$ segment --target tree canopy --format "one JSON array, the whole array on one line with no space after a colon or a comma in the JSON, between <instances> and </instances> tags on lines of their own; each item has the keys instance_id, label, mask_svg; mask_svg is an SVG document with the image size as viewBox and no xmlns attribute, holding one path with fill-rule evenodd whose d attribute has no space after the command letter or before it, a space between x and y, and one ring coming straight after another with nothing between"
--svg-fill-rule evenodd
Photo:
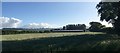
<instances>
[{"instance_id":1,"label":"tree canopy","mask_svg":"<svg viewBox=\"0 0 120 53\"><path fill-rule=\"evenodd\" d=\"M85 30L86 29L86 25L84 24L71 24L64 26L63 29L66 30Z\"/></svg>"},{"instance_id":2,"label":"tree canopy","mask_svg":"<svg viewBox=\"0 0 120 53\"><path fill-rule=\"evenodd\" d=\"M96 22L91 22L89 23L91 26L89 28L90 31L93 31L95 32L102 31L100 30L106 26L101 24L102 23Z\"/></svg>"},{"instance_id":3,"label":"tree canopy","mask_svg":"<svg viewBox=\"0 0 120 53\"><path fill-rule=\"evenodd\" d=\"M97 4L96 8L98 9L98 13L100 16L100 20L103 21L105 20L106 21L113 24L113 25L115 32L119 33L120 31L120 2L99 2L99 4Z\"/></svg>"}]
</instances>

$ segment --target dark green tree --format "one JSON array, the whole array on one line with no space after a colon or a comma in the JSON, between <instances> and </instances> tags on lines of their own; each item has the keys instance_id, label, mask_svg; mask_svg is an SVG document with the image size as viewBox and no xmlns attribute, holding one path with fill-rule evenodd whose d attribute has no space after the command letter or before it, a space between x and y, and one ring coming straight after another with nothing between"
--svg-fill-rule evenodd
<instances>
[{"instance_id":1,"label":"dark green tree","mask_svg":"<svg viewBox=\"0 0 120 53\"><path fill-rule=\"evenodd\" d=\"M105 20L106 21L110 23L112 23L113 27L116 33L117 32L119 35L120 31L120 2L99 2L99 4L97 4L96 8L98 9L98 13L100 16L100 20L103 21Z\"/></svg>"},{"instance_id":2,"label":"dark green tree","mask_svg":"<svg viewBox=\"0 0 120 53\"><path fill-rule=\"evenodd\" d=\"M81 25L81 29L86 30L86 26L87 25L83 24Z\"/></svg>"},{"instance_id":3,"label":"dark green tree","mask_svg":"<svg viewBox=\"0 0 120 53\"><path fill-rule=\"evenodd\" d=\"M101 24L102 23L96 22L92 22L88 23L91 25L89 28L90 31L97 32L102 31L100 30L106 26Z\"/></svg>"},{"instance_id":4,"label":"dark green tree","mask_svg":"<svg viewBox=\"0 0 120 53\"><path fill-rule=\"evenodd\" d=\"M85 30L86 29L86 25L84 24L68 24L70 25L65 25L67 26L62 28L64 29L65 28L67 30Z\"/></svg>"},{"instance_id":5,"label":"dark green tree","mask_svg":"<svg viewBox=\"0 0 120 53\"><path fill-rule=\"evenodd\" d=\"M66 30L66 28L67 27L63 26L63 30Z\"/></svg>"}]
</instances>

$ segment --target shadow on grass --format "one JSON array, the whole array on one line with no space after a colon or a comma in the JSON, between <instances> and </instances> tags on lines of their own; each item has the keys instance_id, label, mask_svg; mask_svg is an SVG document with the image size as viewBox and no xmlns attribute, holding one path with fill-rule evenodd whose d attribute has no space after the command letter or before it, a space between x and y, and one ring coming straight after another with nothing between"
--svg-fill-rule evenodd
<instances>
[{"instance_id":1,"label":"shadow on grass","mask_svg":"<svg viewBox=\"0 0 120 53\"><path fill-rule=\"evenodd\" d=\"M18 41L4 41L2 42L2 46L3 52L8 51L29 51L35 53L41 52L52 53L58 52L63 51L61 52L66 51L79 51L77 52L86 51L119 51L120 49L120 43L119 39L115 38L112 38L114 37L108 34L97 34L95 35L85 34L83 35L79 35L69 36L59 37L55 37L43 38L33 39Z\"/></svg>"}]
</instances>

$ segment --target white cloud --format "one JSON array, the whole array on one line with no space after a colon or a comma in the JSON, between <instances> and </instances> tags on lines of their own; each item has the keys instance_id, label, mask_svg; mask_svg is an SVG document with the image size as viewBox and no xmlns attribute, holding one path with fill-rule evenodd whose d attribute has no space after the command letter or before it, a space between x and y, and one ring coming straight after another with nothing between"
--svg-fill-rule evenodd
<instances>
[{"instance_id":1,"label":"white cloud","mask_svg":"<svg viewBox=\"0 0 120 53\"><path fill-rule=\"evenodd\" d=\"M15 18L2 17L0 17L0 28L14 28L18 27L18 26L22 21L22 20Z\"/></svg>"},{"instance_id":2,"label":"white cloud","mask_svg":"<svg viewBox=\"0 0 120 53\"><path fill-rule=\"evenodd\" d=\"M51 25L47 23L29 23L29 24L22 27L29 28L52 28L52 25Z\"/></svg>"},{"instance_id":3,"label":"white cloud","mask_svg":"<svg viewBox=\"0 0 120 53\"><path fill-rule=\"evenodd\" d=\"M112 24L110 22L108 25L108 22L104 21L99 23L101 23L101 24L106 26L107 27L112 27Z\"/></svg>"}]
</instances>

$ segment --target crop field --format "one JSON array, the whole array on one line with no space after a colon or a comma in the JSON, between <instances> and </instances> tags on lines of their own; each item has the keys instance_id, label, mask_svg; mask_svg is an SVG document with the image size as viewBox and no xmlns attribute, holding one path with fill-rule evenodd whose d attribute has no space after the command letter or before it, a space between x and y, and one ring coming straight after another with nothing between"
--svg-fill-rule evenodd
<instances>
[{"instance_id":1,"label":"crop field","mask_svg":"<svg viewBox=\"0 0 120 53\"><path fill-rule=\"evenodd\" d=\"M57 33L37 33L25 34L21 34L7 35L3 35L2 37L2 41L1 39L3 46L2 44L3 48L2 47L3 51L3 52L8 51L30 51L34 53L43 52L47 53L51 52L52 53L56 51L56 52L59 51L119 51L120 49L120 41L119 36L118 36L114 34L108 34L100 32L69 32L63 33L65 32L61 32Z\"/></svg>"}]
</instances>

